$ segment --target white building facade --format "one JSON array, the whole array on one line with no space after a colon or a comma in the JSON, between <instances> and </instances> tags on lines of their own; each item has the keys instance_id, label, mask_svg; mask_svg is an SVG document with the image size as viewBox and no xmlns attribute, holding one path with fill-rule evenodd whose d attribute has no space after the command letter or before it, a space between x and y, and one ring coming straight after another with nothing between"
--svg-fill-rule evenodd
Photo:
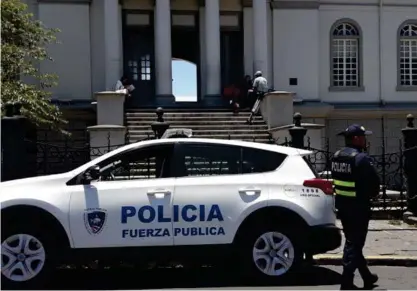
<instances>
[{"instance_id":1,"label":"white building facade","mask_svg":"<svg viewBox=\"0 0 417 291\"><path fill-rule=\"evenodd\" d=\"M196 63L198 70L198 102L193 105L199 107L223 105L221 95L224 86L242 81L244 75L251 75L258 70L262 71L274 89L296 92L299 110L306 116L319 122L328 122L328 128L340 128L340 122L357 118L378 118L383 116L394 119L392 127L404 127L404 113L416 113L417 103L417 0L287 0L102 0L27 0L30 9L46 26L61 29L58 38L62 44L50 46L50 52L55 62L42 64L41 71L55 73L60 76L59 86L54 89L54 99L68 101L74 104L90 104L94 92L111 89L123 73L129 73L135 81L135 101L129 106L136 108L163 106L183 107L173 101L171 61L175 57Z\"/></svg>"}]
</instances>

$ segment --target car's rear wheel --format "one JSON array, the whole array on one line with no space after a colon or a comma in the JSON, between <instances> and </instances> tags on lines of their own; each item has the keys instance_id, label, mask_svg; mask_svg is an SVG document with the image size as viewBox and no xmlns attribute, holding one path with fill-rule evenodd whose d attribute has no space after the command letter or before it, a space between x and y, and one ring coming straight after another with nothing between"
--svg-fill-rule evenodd
<instances>
[{"instance_id":1,"label":"car's rear wheel","mask_svg":"<svg viewBox=\"0 0 417 291\"><path fill-rule=\"evenodd\" d=\"M32 289L42 287L45 281L45 278L51 269L53 254L55 248L52 242L46 235L42 235L37 231L28 227L19 228L18 224L13 227L7 227L2 229L1 258L2 289Z\"/></svg>"},{"instance_id":2,"label":"car's rear wheel","mask_svg":"<svg viewBox=\"0 0 417 291\"><path fill-rule=\"evenodd\" d=\"M249 275L253 275L264 280L274 280L285 276L297 268L302 260L302 250L300 249L298 240L296 235L290 231L284 228L274 227L268 227L254 232L240 242L241 257L243 259L242 266Z\"/></svg>"}]
</instances>

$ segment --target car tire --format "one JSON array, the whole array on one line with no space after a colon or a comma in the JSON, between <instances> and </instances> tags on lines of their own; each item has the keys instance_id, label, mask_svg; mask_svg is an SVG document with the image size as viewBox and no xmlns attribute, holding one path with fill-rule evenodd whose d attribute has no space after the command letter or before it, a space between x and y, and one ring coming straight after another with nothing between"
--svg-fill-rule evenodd
<instances>
[{"instance_id":1,"label":"car tire","mask_svg":"<svg viewBox=\"0 0 417 291\"><path fill-rule=\"evenodd\" d=\"M272 282L278 279L282 279L290 274L300 266L302 262L303 252L300 246L300 240L298 235L294 231L282 226L268 226L260 228L246 233L238 242L239 258L240 262L247 279L257 278L263 282Z\"/></svg>"},{"instance_id":2,"label":"car tire","mask_svg":"<svg viewBox=\"0 0 417 291\"><path fill-rule=\"evenodd\" d=\"M52 235L40 230L40 228L32 226L27 222L13 221L13 224L9 222L7 226L2 223L1 236L1 245L2 249L1 256L1 269L2 289L16 290L17 289L34 289L43 288L50 277L49 276L56 265L54 263L56 257L57 245L54 241Z\"/></svg>"}]
</instances>

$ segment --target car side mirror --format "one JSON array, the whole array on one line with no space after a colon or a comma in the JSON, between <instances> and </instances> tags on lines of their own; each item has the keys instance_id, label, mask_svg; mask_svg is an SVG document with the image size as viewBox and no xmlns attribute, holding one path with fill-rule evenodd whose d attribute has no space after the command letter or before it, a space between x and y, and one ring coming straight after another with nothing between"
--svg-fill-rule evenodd
<instances>
[{"instance_id":1,"label":"car side mirror","mask_svg":"<svg viewBox=\"0 0 417 291\"><path fill-rule=\"evenodd\" d=\"M96 165L92 166L85 171L83 175L83 180L84 184L90 184L91 181L97 180L99 179L101 174L100 171L100 167Z\"/></svg>"}]
</instances>

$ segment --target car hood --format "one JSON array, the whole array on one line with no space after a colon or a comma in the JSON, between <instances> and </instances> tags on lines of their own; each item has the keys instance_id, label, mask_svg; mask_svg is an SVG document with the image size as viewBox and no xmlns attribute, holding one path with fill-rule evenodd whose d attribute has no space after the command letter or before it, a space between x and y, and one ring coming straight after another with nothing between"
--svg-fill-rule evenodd
<instances>
[{"instance_id":1,"label":"car hood","mask_svg":"<svg viewBox=\"0 0 417 291\"><path fill-rule=\"evenodd\" d=\"M32 199L41 198L42 195L49 195L56 192L57 189L61 188L66 186L66 182L71 178L71 173L64 173L62 174L58 174L19 179L3 182L0 183L1 194L0 195L0 201L3 202L8 200L17 199Z\"/></svg>"},{"instance_id":2,"label":"car hood","mask_svg":"<svg viewBox=\"0 0 417 291\"><path fill-rule=\"evenodd\" d=\"M73 175L69 171L68 173L58 174L28 178L13 180L0 183L0 187L1 191L0 196L1 210L11 206L20 205L28 205L41 208L49 212L57 217L66 217L62 214L67 213L70 199L70 192L66 183Z\"/></svg>"}]
</instances>

